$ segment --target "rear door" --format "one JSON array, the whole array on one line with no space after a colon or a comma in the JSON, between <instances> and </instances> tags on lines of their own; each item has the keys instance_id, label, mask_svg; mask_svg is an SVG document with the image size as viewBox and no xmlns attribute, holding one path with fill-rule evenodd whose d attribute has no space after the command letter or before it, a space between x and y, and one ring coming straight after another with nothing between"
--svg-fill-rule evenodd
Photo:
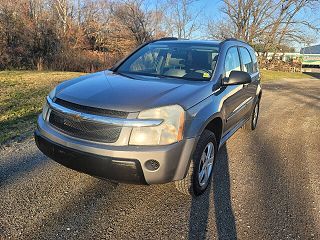
<instances>
[{"instance_id":1,"label":"rear door","mask_svg":"<svg viewBox=\"0 0 320 240\"><path fill-rule=\"evenodd\" d=\"M254 62L252 56L247 48L243 47L239 47L239 51L241 59L241 65L242 71L246 72L250 74L252 80L251 83L246 84L242 85L244 86L244 94L246 95L245 100L245 105L243 106L243 110L246 117L246 118L250 117L252 110L253 105L256 94L257 83L260 77L256 67L257 63L254 64ZM256 62L256 58L255 57L255 62Z\"/></svg>"}]
</instances>

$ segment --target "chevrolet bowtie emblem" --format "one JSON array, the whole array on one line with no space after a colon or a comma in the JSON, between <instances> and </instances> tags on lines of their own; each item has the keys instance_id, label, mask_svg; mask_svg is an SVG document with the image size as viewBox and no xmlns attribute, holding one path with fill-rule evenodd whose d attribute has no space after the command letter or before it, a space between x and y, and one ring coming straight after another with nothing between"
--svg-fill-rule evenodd
<instances>
[{"instance_id":1,"label":"chevrolet bowtie emblem","mask_svg":"<svg viewBox=\"0 0 320 240\"><path fill-rule=\"evenodd\" d=\"M74 120L79 121L79 123L82 119L81 115L79 114L73 116Z\"/></svg>"}]
</instances>

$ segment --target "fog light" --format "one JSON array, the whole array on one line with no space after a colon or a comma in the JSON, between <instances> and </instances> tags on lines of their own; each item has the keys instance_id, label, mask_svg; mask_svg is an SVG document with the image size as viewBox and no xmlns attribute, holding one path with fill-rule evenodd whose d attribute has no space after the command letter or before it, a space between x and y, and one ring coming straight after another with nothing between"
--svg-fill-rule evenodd
<instances>
[{"instance_id":1,"label":"fog light","mask_svg":"<svg viewBox=\"0 0 320 240\"><path fill-rule=\"evenodd\" d=\"M148 160L145 164L146 168L151 171L155 171L156 170L160 167L160 163L158 161L151 159L153 160Z\"/></svg>"}]
</instances>

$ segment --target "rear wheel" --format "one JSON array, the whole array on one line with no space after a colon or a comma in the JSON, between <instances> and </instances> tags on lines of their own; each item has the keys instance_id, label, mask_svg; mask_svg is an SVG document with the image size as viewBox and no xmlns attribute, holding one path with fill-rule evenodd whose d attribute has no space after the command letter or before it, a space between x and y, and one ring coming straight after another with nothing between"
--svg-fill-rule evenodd
<instances>
[{"instance_id":1,"label":"rear wheel","mask_svg":"<svg viewBox=\"0 0 320 240\"><path fill-rule=\"evenodd\" d=\"M205 130L200 137L194 153L192 161L191 161L187 175L184 179L175 182L176 188L181 192L185 194L196 196L203 194L207 188L211 181L212 177L213 168L216 156L217 150L217 142L214 133L208 130Z\"/></svg>"},{"instance_id":2,"label":"rear wheel","mask_svg":"<svg viewBox=\"0 0 320 240\"><path fill-rule=\"evenodd\" d=\"M258 121L259 116L260 104L260 98L255 105L252 112L250 119L246 122L243 128L246 130L250 131L256 129Z\"/></svg>"}]
</instances>

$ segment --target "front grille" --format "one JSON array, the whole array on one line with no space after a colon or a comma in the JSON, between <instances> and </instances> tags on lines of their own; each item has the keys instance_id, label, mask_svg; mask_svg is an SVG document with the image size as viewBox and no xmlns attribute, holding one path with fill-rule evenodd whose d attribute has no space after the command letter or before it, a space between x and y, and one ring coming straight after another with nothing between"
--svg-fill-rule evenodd
<instances>
[{"instance_id":1,"label":"front grille","mask_svg":"<svg viewBox=\"0 0 320 240\"><path fill-rule=\"evenodd\" d=\"M82 119L80 120L68 115L52 110L49 118L49 122L53 127L62 132L66 134L74 137L88 140L101 142L108 143L113 143L117 141L119 137L121 130L122 126L116 126L100 123L93 122Z\"/></svg>"},{"instance_id":2,"label":"front grille","mask_svg":"<svg viewBox=\"0 0 320 240\"><path fill-rule=\"evenodd\" d=\"M72 110L76 111L90 114L106 116L122 118L126 118L128 115L128 113L126 112L113 110L98 108L81 105L77 104L67 101L57 98L54 101L55 103Z\"/></svg>"}]
</instances>

